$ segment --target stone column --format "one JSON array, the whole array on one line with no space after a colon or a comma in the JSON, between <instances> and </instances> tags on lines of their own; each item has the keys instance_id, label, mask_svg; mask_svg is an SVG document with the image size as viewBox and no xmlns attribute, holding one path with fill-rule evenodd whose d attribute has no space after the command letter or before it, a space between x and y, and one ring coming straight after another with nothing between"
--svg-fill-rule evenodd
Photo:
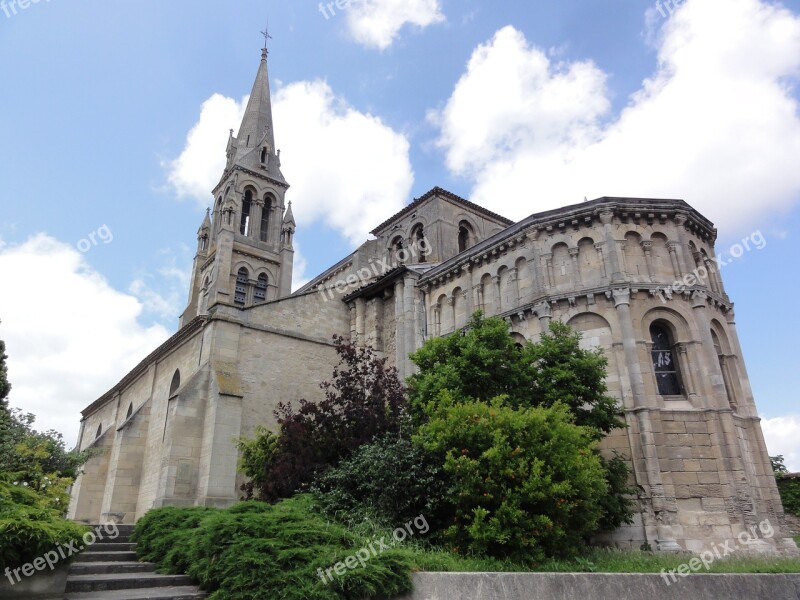
<instances>
[{"instance_id":1,"label":"stone column","mask_svg":"<svg viewBox=\"0 0 800 600\"><path fill-rule=\"evenodd\" d=\"M374 347L377 351L384 352L383 339L383 303L384 305L383 297L377 295L371 303L374 316L374 329L372 334Z\"/></svg>"},{"instance_id":2,"label":"stone column","mask_svg":"<svg viewBox=\"0 0 800 600\"><path fill-rule=\"evenodd\" d=\"M495 308L495 312L498 314L502 312L501 289L501 277L496 275L492 277Z\"/></svg>"},{"instance_id":3,"label":"stone column","mask_svg":"<svg viewBox=\"0 0 800 600\"><path fill-rule=\"evenodd\" d=\"M693 268L689 268L689 262L687 258L689 252L689 248L686 229L685 227L688 220L688 214L678 212L674 217L677 229L679 242L678 252L677 254L681 272L684 274L692 273Z\"/></svg>"},{"instance_id":4,"label":"stone column","mask_svg":"<svg viewBox=\"0 0 800 600\"><path fill-rule=\"evenodd\" d=\"M546 334L549 330L549 325L552 319L552 309L550 303L546 301L534 304L533 314L539 319L541 331Z\"/></svg>"},{"instance_id":5,"label":"stone column","mask_svg":"<svg viewBox=\"0 0 800 600\"><path fill-rule=\"evenodd\" d=\"M248 235L249 238L260 242L260 234L261 220L264 208L264 201L259 198L255 198L251 204L250 225Z\"/></svg>"},{"instance_id":6,"label":"stone column","mask_svg":"<svg viewBox=\"0 0 800 600\"><path fill-rule=\"evenodd\" d=\"M572 264L573 278L573 284L578 288L582 287L582 282L578 258L579 252L579 248L575 247L576 248L568 248L568 252L571 258Z\"/></svg>"},{"instance_id":7,"label":"stone column","mask_svg":"<svg viewBox=\"0 0 800 600\"><path fill-rule=\"evenodd\" d=\"M474 300L474 294L468 292L471 290L474 290L474 269L471 262L468 266L464 267L469 275L470 286L468 290L465 290L465 294L467 315L468 320L477 309Z\"/></svg>"},{"instance_id":8,"label":"stone column","mask_svg":"<svg viewBox=\"0 0 800 600\"><path fill-rule=\"evenodd\" d=\"M600 242L593 245L598 255L601 267L601 275L603 280L606 281L608 280L608 269L603 251L604 242Z\"/></svg>"},{"instance_id":9,"label":"stone column","mask_svg":"<svg viewBox=\"0 0 800 600\"><path fill-rule=\"evenodd\" d=\"M675 348L676 350L680 372L683 377L683 383L688 397L697 396L696 389L690 362L688 358L688 348L686 343L678 343Z\"/></svg>"},{"instance_id":10,"label":"stone column","mask_svg":"<svg viewBox=\"0 0 800 600\"><path fill-rule=\"evenodd\" d=\"M678 509L674 498L667 499L664 490L655 438L650 417L650 410L654 410L645 392L633 323L630 311L630 288L617 288L611 292L619 320L625 358L632 390L634 409L641 438L641 444L656 523L657 535L657 550L675 552L682 550L675 540L672 529L673 515Z\"/></svg>"},{"instance_id":11,"label":"stone column","mask_svg":"<svg viewBox=\"0 0 800 600\"><path fill-rule=\"evenodd\" d=\"M739 376L737 380L742 397L739 407L740 411L744 408L743 404L746 404L746 411L749 416L757 416L752 388L747 374L740 343L735 323L735 316L733 308L726 313L728 340L731 346L733 353L737 358L736 370Z\"/></svg>"},{"instance_id":12,"label":"stone column","mask_svg":"<svg viewBox=\"0 0 800 600\"><path fill-rule=\"evenodd\" d=\"M717 278L718 274L716 270L716 264L708 257L703 255L702 260L704 265L708 273L708 282L712 290L716 293L721 293L718 277Z\"/></svg>"},{"instance_id":13,"label":"stone column","mask_svg":"<svg viewBox=\"0 0 800 600\"><path fill-rule=\"evenodd\" d=\"M553 287L554 283L554 279L553 266L552 262L553 254L551 253L545 253L540 256L545 260L546 266L545 265L544 288L549 289Z\"/></svg>"},{"instance_id":14,"label":"stone column","mask_svg":"<svg viewBox=\"0 0 800 600\"><path fill-rule=\"evenodd\" d=\"M447 299L448 309L449 315L449 319L452 324L452 330L454 333L456 329L455 312L455 296L449 296ZM445 333L449 333L450 331L449 326L448 329Z\"/></svg>"},{"instance_id":15,"label":"stone column","mask_svg":"<svg viewBox=\"0 0 800 600\"><path fill-rule=\"evenodd\" d=\"M366 315L366 300L362 297L358 297L355 302L356 314L356 345L359 347L364 347L366 343L366 333L365 329Z\"/></svg>"},{"instance_id":16,"label":"stone column","mask_svg":"<svg viewBox=\"0 0 800 600\"><path fill-rule=\"evenodd\" d=\"M648 269L648 278L650 282L654 282L654 272L651 253L652 249L652 241L642 241L641 245L644 251L646 263L647 271Z\"/></svg>"},{"instance_id":17,"label":"stone column","mask_svg":"<svg viewBox=\"0 0 800 600\"><path fill-rule=\"evenodd\" d=\"M416 349L415 336L416 323L415 312L415 282L413 277L410 273L406 273L404 283L404 297L403 301L404 315L404 337L405 335L404 348L405 351L403 356L405 377L408 377L412 371L412 364L408 356Z\"/></svg>"},{"instance_id":18,"label":"stone column","mask_svg":"<svg viewBox=\"0 0 800 600\"><path fill-rule=\"evenodd\" d=\"M399 279L395 282L394 289L395 319L395 350L396 354L395 363L399 375L401 379L405 379L405 372L404 368L406 355L405 344L404 318L405 310L403 305L404 299L404 283L403 279Z\"/></svg>"},{"instance_id":19,"label":"stone column","mask_svg":"<svg viewBox=\"0 0 800 600\"><path fill-rule=\"evenodd\" d=\"M600 220L603 225L605 240L605 244L608 249L608 256L611 267L611 282L617 282L624 281L624 274L622 270L617 243L614 237L612 225L613 217L613 211L607 210L599 213Z\"/></svg>"},{"instance_id":20,"label":"stone column","mask_svg":"<svg viewBox=\"0 0 800 600\"><path fill-rule=\"evenodd\" d=\"M483 311L485 307L484 308L483 291L483 284L479 283L473 286L473 291L475 310L479 309Z\"/></svg>"},{"instance_id":21,"label":"stone column","mask_svg":"<svg viewBox=\"0 0 800 600\"><path fill-rule=\"evenodd\" d=\"M350 328L350 338L352 343L357 343L357 329L356 308L355 303L349 304Z\"/></svg>"},{"instance_id":22,"label":"stone column","mask_svg":"<svg viewBox=\"0 0 800 600\"><path fill-rule=\"evenodd\" d=\"M669 252L671 262L675 278L677 280L681 279L683 276L680 265L678 261L677 252L677 243L673 241L667 242L667 248Z\"/></svg>"},{"instance_id":23,"label":"stone column","mask_svg":"<svg viewBox=\"0 0 800 600\"><path fill-rule=\"evenodd\" d=\"M513 306L517 308L520 304L521 298L521 294L519 276L519 271L517 267L510 269L510 275L514 293L515 297L514 296Z\"/></svg>"},{"instance_id":24,"label":"stone column","mask_svg":"<svg viewBox=\"0 0 800 600\"><path fill-rule=\"evenodd\" d=\"M538 231L534 231L529 234L531 241L531 259L528 264L531 272L531 276L533 280L532 285L532 291L534 298L544 291L545 287L543 284L543 274L541 270L541 257L537 241L539 233Z\"/></svg>"}]
</instances>

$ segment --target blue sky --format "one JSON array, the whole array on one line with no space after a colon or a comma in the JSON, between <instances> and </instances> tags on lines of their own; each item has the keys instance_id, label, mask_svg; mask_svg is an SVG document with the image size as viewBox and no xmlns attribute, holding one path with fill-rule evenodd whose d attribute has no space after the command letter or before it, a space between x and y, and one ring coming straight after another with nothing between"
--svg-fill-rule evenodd
<instances>
[{"instance_id":1,"label":"blue sky","mask_svg":"<svg viewBox=\"0 0 800 600\"><path fill-rule=\"evenodd\" d=\"M262 31L269 19L271 84L275 103L276 137L298 222L298 281L313 276L364 240L370 228L436 184L513 218L603 195L684 197L720 227L719 252L758 230L768 239L765 249L749 252L723 269L751 378L772 453L789 454L800 471L800 410L788 369L799 361L797 315L792 301L800 291L795 264L800 213L800 115L797 108L800 67L800 0L777 4L755 0L688 0L659 8L652 2L580 0L557 3L472 0L355 0L326 18L317 2L119 2L44 0L23 7L0 3L0 277L0 333L11 355L12 403L37 413L41 427L56 427L74 440L79 411L174 330L186 295L196 231L222 167L228 128L235 128L258 65Z\"/></svg>"}]
</instances>

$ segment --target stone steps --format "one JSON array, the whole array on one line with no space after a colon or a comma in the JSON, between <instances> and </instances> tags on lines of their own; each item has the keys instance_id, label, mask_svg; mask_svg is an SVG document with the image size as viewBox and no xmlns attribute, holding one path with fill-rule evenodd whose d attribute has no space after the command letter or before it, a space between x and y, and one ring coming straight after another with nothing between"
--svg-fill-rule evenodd
<instances>
[{"instance_id":1,"label":"stone steps","mask_svg":"<svg viewBox=\"0 0 800 600\"><path fill-rule=\"evenodd\" d=\"M206 598L206 594L193 585L190 577L183 575L164 575L156 573L156 565L152 563L142 563L137 561L135 552L136 544L129 540L134 526L118 525L119 535L113 539L99 539L88 549L80 554L70 568L64 600L198 600Z\"/></svg>"}]
</instances>

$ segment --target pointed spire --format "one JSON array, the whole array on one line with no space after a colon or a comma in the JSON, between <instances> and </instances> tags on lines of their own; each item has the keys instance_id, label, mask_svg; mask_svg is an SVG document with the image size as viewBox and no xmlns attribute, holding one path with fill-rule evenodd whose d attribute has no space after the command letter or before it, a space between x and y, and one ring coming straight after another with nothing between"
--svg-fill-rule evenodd
<instances>
[{"instance_id":1,"label":"pointed spire","mask_svg":"<svg viewBox=\"0 0 800 600\"><path fill-rule=\"evenodd\" d=\"M205 217L201 225L200 230L201 231L205 229L206 229L210 230L211 226L211 221L210 214L211 210L210 207L207 207Z\"/></svg>"},{"instance_id":2,"label":"pointed spire","mask_svg":"<svg viewBox=\"0 0 800 600\"><path fill-rule=\"evenodd\" d=\"M287 209L284 215L283 222L286 225L290 224L295 227L296 225L293 215L292 208L292 202L289 200Z\"/></svg>"},{"instance_id":3,"label":"pointed spire","mask_svg":"<svg viewBox=\"0 0 800 600\"><path fill-rule=\"evenodd\" d=\"M271 100L267 59L268 55L266 40L270 37L265 30L265 44L261 52L261 60L244 115L237 136L229 138L228 149L228 169L236 164L257 172L263 172L267 175L282 182L286 182L281 172L275 146Z\"/></svg>"}]
</instances>

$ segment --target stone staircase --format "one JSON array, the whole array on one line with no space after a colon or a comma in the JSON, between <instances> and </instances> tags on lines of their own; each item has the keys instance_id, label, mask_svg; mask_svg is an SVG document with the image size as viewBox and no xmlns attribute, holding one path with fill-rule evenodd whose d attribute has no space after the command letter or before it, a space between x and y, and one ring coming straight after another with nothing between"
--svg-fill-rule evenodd
<instances>
[{"instance_id":1,"label":"stone staircase","mask_svg":"<svg viewBox=\"0 0 800 600\"><path fill-rule=\"evenodd\" d=\"M138 562L135 551L135 544L130 541L133 525L118 525L119 534L114 540L100 540L79 555L70 567L67 583L65 600L193 600L206 598L206 594L193 585L191 579L184 575L160 575L155 572L156 564Z\"/></svg>"}]
</instances>

